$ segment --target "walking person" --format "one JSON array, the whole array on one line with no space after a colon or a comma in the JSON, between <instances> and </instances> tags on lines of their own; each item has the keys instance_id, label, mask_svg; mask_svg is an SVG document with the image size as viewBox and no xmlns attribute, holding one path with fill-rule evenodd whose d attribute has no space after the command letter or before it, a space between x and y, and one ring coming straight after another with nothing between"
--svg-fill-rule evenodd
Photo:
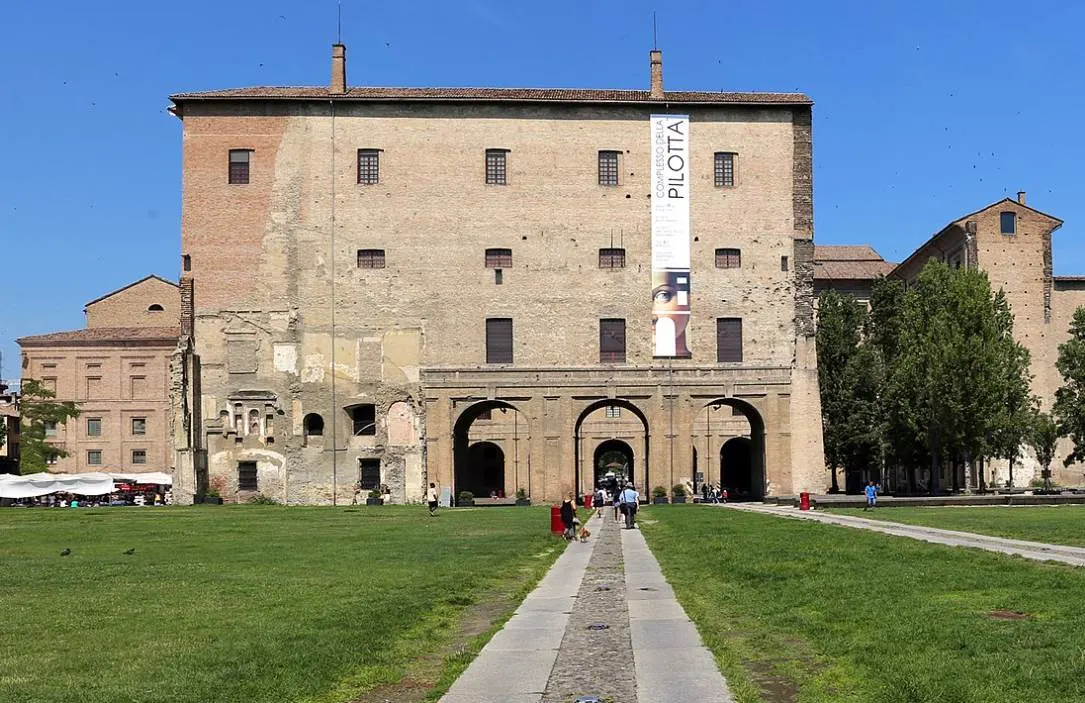
<instances>
[{"instance_id":1,"label":"walking person","mask_svg":"<svg viewBox=\"0 0 1085 703\"><path fill-rule=\"evenodd\" d=\"M620 500L623 511L625 515L625 525L626 529L633 529L635 526L635 517L639 504L639 495L632 483L628 483L620 495Z\"/></svg>"},{"instance_id":2,"label":"walking person","mask_svg":"<svg viewBox=\"0 0 1085 703\"><path fill-rule=\"evenodd\" d=\"M434 482L431 482L427 491L427 499L430 516L435 516L438 505L438 495L436 486Z\"/></svg>"},{"instance_id":3,"label":"walking person","mask_svg":"<svg viewBox=\"0 0 1085 703\"><path fill-rule=\"evenodd\" d=\"M872 479L864 489L864 491L866 498L866 505L863 510L866 511L876 508L877 494L880 487Z\"/></svg>"},{"instance_id":4,"label":"walking person","mask_svg":"<svg viewBox=\"0 0 1085 703\"><path fill-rule=\"evenodd\" d=\"M575 529L576 511L573 502L573 498L570 493L565 499L561 506L560 511L561 519L565 529L564 536L567 541L575 538Z\"/></svg>"},{"instance_id":5,"label":"walking person","mask_svg":"<svg viewBox=\"0 0 1085 703\"><path fill-rule=\"evenodd\" d=\"M614 522L619 522L620 518L619 515L622 510L621 502L620 499L621 491L616 488L613 492L612 496L613 508Z\"/></svg>"}]
</instances>

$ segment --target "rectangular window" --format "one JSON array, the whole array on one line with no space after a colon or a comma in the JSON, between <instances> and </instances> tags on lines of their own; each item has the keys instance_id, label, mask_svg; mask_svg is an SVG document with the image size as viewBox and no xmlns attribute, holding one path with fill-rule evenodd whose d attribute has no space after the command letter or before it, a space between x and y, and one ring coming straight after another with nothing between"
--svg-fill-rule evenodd
<instances>
[{"instance_id":1,"label":"rectangular window","mask_svg":"<svg viewBox=\"0 0 1085 703\"><path fill-rule=\"evenodd\" d=\"M385 251L382 249L359 249L357 252L357 267L365 269L380 269L386 267Z\"/></svg>"},{"instance_id":2,"label":"rectangular window","mask_svg":"<svg viewBox=\"0 0 1085 703\"><path fill-rule=\"evenodd\" d=\"M57 379L54 377L42 377L42 387L46 390L55 394L57 391Z\"/></svg>"},{"instance_id":3,"label":"rectangular window","mask_svg":"<svg viewBox=\"0 0 1085 703\"><path fill-rule=\"evenodd\" d=\"M1001 234L1006 235L1016 235L1016 214L1013 212L1000 212L1000 226Z\"/></svg>"},{"instance_id":4,"label":"rectangular window","mask_svg":"<svg viewBox=\"0 0 1085 703\"><path fill-rule=\"evenodd\" d=\"M513 364L513 322L511 318L488 318L486 322L486 363L497 364Z\"/></svg>"},{"instance_id":5,"label":"rectangular window","mask_svg":"<svg viewBox=\"0 0 1085 703\"><path fill-rule=\"evenodd\" d=\"M492 419L492 409L486 409L479 412L475 419L488 421Z\"/></svg>"},{"instance_id":6,"label":"rectangular window","mask_svg":"<svg viewBox=\"0 0 1085 703\"><path fill-rule=\"evenodd\" d=\"M44 429L45 437L57 437L57 423L54 421L44 421Z\"/></svg>"},{"instance_id":7,"label":"rectangular window","mask_svg":"<svg viewBox=\"0 0 1085 703\"><path fill-rule=\"evenodd\" d=\"M785 272L789 270L789 261L787 256L781 256L780 270Z\"/></svg>"},{"instance_id":8,"label":"rectangular window","mask_svg":"<svg viewBox=\"0 0 1085 703\"><path fill-rule=\"evenodd\" d=\"M87 450L87 464L93 466L102 465L102 450Z\"/></svg>"},{"instance_id":9,"label":"rectangular window","mask_svg":"<svg viewBox=\"0 0 1085 703\"><path fill-rule=\"evenodd\" d=\"M604 269L609 269L624 268L626 264L625 248L601 248L599 251L599 268Z\"/></svg>"},{"instance_id":10,"label":"rectangular window","mask_svg":"<svg viewBox=\"0 0 1085 703\"><path fill-rule=\"evenodd\" d=\"M238 463L238 491L254 491L258 490L258 484L257 463L253 461L242 461Z\"/></svg>"},{"instance_id":11,"label":"rectangular window","mask_svg":"<svg viewBox=\"0 0 1085 703\"><path fill-rule=\"evenodd\" d=\"M131 461L132 465L143 465L147 463L147 457L146 450L140 449L132 450Z\"/></svg>"},{"instance_id":12,"label":"rectangular window","mask_svg":"<svg viewBox=\"0 0 1085 703\"><path fill-rule=\"evenodd\" d=\"M734 186L734 164L736 154L732 152L716 152L714 162L714 181L716 187L730 187Z\"/></svg>"},{"instance_id":13,"label":"rectangular window","mask_svg":"<svg viewBox=\"0 0 1085 703\"><path fill-rule=\"evenodd\" d=\"M349 411L352 419L352 434L355 436L372 436L376 434L375 404L361 404L352 407Z\"/></svg>"},{"instance_id":14,"label":"rectangular window","mask_svg":"<svg viewBox=\"0 0 1085 703\"><path fill-rule=\"evenodd\" d=\"M745 417L745 413L737 406L731 406L731 413L732 417Z\"/></svg>"},{"instance_id":15,"label":"rectangular window","mask_svg":"<svg viewBox=\"0 0 1085 703\"><path fill-rule=\"evenodd\" d=\"M626 359L626 324L624 319L600 319L600 363L624 363Z\"/></svg>"},{"instance_id":16,"label":"rectangular window","mask_svg":"<svg viewBox=\"0 0 1085 703\"><path fill-rule=\"evenodd\" d=\"M250 179L250 158L251 150L245 149L234 149L229 151L229 169L228 180L229 184L248 184Z\"/></svg>"},{"instance_id":17,"label":"rectangular window","mask_svg":"<svg viewBox=\"0 0 1085 703\"><path fill-rule=\"evenodd\" d=\"M501 149L487 149L485 154L486 162L486 184L506 185L506 156L507 150Z\"/></svg>"},{"instance_id":18,"label":"rectangular window","mask_svg":"<svg viewBox=\"0 0 1085 703\"><path fill-rule=\"evenodd\" d=\"M359 149L357 153L358 165L357 182L360 184L371 185L379 183L379 150L375 149Z\"/></svg>"},{"instance_id":19,"label":"rectangular window","mask_svg":"<svg viewBox=\"0 0 1085 703\"><path fill-rule=\"evenodd\" d=\"M359 482L361 490L371 490L378 489L381 483L380 466L380 459L359 459Z\"/></svg>"},{"instance_id":20,"label":"rectangular window","mask_svg":"<svg viewBox=\"0 0 1085 703\"><path fill-rule=\"evenodd\" d=\"M131 435L146 435L146 418L140 417L131 418Z\"/></svg>"},{"instance_id":21,"label":"rectangular window","mask_svg":"<svg viewBox=\"0 0 1085 703\"><path fill-rule=\"evenodd\" d=\"M191 256L186 254L182 256L182 267L183 271L187 272L191 271Z\"/></svg>"},{"instance_id":22,"label":"rectangular window","mask_svg":"<svg viewBox=\"0 0 1085 703\"><path fill-rule=\"evenodd\" d=\"M86 377L86 399L99 399L102 397L103 389L102 378L98 376Z\"/></svg>"},{"instance_id":23,"label":"rectangular window","mask_svg":"<svg viewBox=\"0 0 1085 703\"><path fill-rule=\"evenodd\" d=\"M612 406L605 407L605 417L609 419L620 419L620 406Z\"/></svg>"},{"instance_id":24,"label":"rectangular window","mask_svg":"<svg viewBox=\"0 0 1085 703\"><path fill-rule=\"evenodd\" d=\"M717 318L717 362L739 362L743 361L742 340L742 318Z\"/></svg>"},{"instance_id":25,"label":"rectangular window","mask_svg":"<svg viewBox=\"0 0 1085 703\"><path fill-rule=\"evenodd\" d=\"M512 267L512 249L507 249L490 248L485 250L485 268L499 268L503 269Z\"/></svg>"},{"instance_id":26,"label":"rectangular window","mask_svg":"<svg viewBox=\"0 0 1085 703\"><path fill-rule=\"evenodd\" d=\"M715 266L722 269L737 268L741 268L741 253L740 249L730 248L720 248L715 250Z\"/></svg>"},{"instance_id":27,"label":"rectangular window","mask_svg":"<svg viewBox=\"0 0 1085 703\"><path fill-rule=\"evenodd\" d=\"M600 151L598 155L599 185L608 186L619 186L619 152L615 151Z\"/></svg>"},{"instance_id":28,"label":"rectangular window","mask_svg":"<svg viewBox=\"0 0 1085 703\"><path fill-rule=\"evenodd\" d=\"M96 437L102 435L102 418L87 418L87 437Z\"/></svg>"}]
</instances>

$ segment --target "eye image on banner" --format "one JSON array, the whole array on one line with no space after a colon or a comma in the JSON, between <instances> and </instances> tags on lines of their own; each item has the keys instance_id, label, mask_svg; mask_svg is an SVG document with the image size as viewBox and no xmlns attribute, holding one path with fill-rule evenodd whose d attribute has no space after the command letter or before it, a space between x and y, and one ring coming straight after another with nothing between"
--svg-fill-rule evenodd
<instances>
[{"instance_id":1,"label":"eye image on banner","mask_svg":"<svg viewBox=\"0 0 1085 703\"><path fill-rule=\"evenodd\" d=\"M688 358L692 356L686 341L686 331L690 316L690 290L689 129L690 124L688 115L651 115L652 159L651 229L652 237L652 308L655 357L674 358Z\"/></svg>"}]
</instances>

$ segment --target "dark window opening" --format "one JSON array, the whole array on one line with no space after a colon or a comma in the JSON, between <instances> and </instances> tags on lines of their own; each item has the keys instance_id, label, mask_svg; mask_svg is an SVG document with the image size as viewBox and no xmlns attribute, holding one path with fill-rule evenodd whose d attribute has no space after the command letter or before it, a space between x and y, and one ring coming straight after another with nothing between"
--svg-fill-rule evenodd
<instances>
[{"instance_id":1,"label":"dark window opening","mask_svg":"<svg viewBox=\"0 0 1085 703\"><path fill-rule=\"evenodd\" d=\"M102 418L87 418L87 436L101 436L102 432Z\"/></svg>"},{"instance_id":2,"label":"dark window opening","mask_svg":"<svg viewBox=\"0 0 1085 703\"><path fill-rule=\"evenodd\" d=\"M486 184L506 185L506 156L507 150L501 149L487 149L485 154L486 180Z\"/></svg>"},{"instance_id":3,"label":"dark window opening","mask_svg":"<svg viewBox=\"0 0 1085 703\"><path fill-rule=\"evenodd\" d=\"M384 249L359 249L357 252L357 268L374 269L385 268L386 264L385 253Z\"/></svg>"},{"instance_id":4,"label":"dark window opening","mask_svg":"<svg viewBox=\"0 0 1085 703\"><path fill-rule=\"evenodd\" d=\"M251 150L243 149L235 149L229 151L229 167L228 180L229 184L248 184L250 180L250 158Z\"/></svg>"},{"instance_id":5,"label":"dark window opening","mask_svg":"<svg viewBox=\"0 0 1085 703\"><path fill-rule=\"evenodd\" d=\"M352 434L355 436L371 436L376 434L375 404L361 404L351 407L349 411L352 421Z\"/></svg>"},{"instance_id":6,"label":"dark window opening","mask_svg":"<svg viewBox=\"0 0 1085 703\"><path fill-rule=\"evenodd\" d=\"M146 418L138 417L131 419L131 431L132 435L146 435Z\"/></svg>"},{"instance_id":7,"label":"dark window opening","mask_svg":"<svg viewBox=\"0 0 1085 703\"><path fill-rule=\"evenodd\" d=\"M102 465L102 450L88 450L87 455L87 465Z\"/></svg>"},{"instance_id":8,"label":"dark window opening","mask_svg":"<svg viewBox=\"0 0 1085 703\"><path fill-rule=\"evenodd\" d=\"M486 320L486 363L497 364L513 364L513 327L511 318L491 318Z\"/></svg>"},{"instance_id":9,"label":"dark window opening","mask_svg":"<svg viewBox=\"0 0 1085 703\"><path fill-rule=\"evenodd\" d=\"M499 268L495 270L495 285L503 285L503 270Z\"/></svg>"},{"instance_id":10,"label":"dark window opening","mask_svg":"<svg viewBox=\"0 0 1085 703\"><path fill-rule=\"evenodd\" d=\"M361 490L370 490L379 489L381 482L381 465L379 459L359 459L359 482Z\"/></svg>"},{"instance_id":11,"label":"dark window opening","mask_svg":"<svg viewBox=\"0 0 1085 703\"><path fill-rule=\"evenodd\" d=\"M626 359L626 323L624 319L600 319L600 363L624 363Z\"/></svg>"},{"instance_id":12,"label":"dark window opening","mask_svg":"<svg viewBox=\"0 0 1085 703\"><path fill-rule=\"evenodd\" d=\"M734 169L735 153L731 152L715 152L714 169L714 181L716 187L729 187L734 186Z\"/></svg>"},{"instance_id":13,"label":"dark window opening","mask_svg":"<svg viewBox=\"0 0 1085 703\"><path fill-rule=\"evenodd\" d=\"M140 465L148 463L147 462L146 450L138 450L132 450L131 463L135 465L138 464Z\"/></svg>"},{"instance_id":14,"label":"dark window opening","mask_svg":"<svg viewBox=\"0 0 1085 703\"><path fill-rule=\"evenodd\" d=\"M357 153L357 166L358 170L357 177L357 182L360 184L371 185L379 183L379 150L375 149L359 149Z\"/></svg>"},{"instance_id":15,"label":"dark window opening","mask_svg":"<svg viewBox=\"0 0 1085 703\"><path fill-rule=\"evenodd\" d=\"M492 419L492 409L486 409L479 412L475 419L478 420L484 420L488 421Z\"/></svg>"},{"instance_id":16,"label":"dark window opening","mask_svg":"<svg viewBox=\"0 0 1085 703\"><path fill-rule=\"evenodd\" d=\"M187 272L191 270L191 256L186 254L182 256L182 269Z\"/></svg>"},{"instance_id":17,"label":"dark window opening","mask_svg":"<svg viewBox=\"0 0 1085 703\"><path fill-rule=\"evenodd\" d=\"M717 362L743 362L742 335L742 318L717 318Z\"/></svg>"},{"instance_id":18,"label":"dark window opening","mask_svg":"<svg viewBox=\"0 0 1085 703\"><path fill-rule=\"evenodd\" d=\"M1016 235L1016 214L1013 212L1002 212L1000 215L1000 230L1002 235Z\"/></svg>"},{"instance_id":19,"label":"dark window opening","mask_svg":"<svg viewBox=\"0 0 1085 703\"><path fill-rule=\"evenodd\" d=\"M780 265L780 270L785 272L789 270L789 263L788 256L781 256Z\"/></svg>"},{"instance_id":20,"label":"dark window opening","mask_svg":"<svg viewBox=\"0 0 1085 703\"><path fill-rule=\"evenodd\" d=\"M599 251L599 268L606 269L624 268L626 264L625 248L601 248Z\"/></svg>"},{"instance_id":21,"label":"dark window opening","mask_svg":"<svg viewBox=\"0 0 1085 703\"><path fill-rule=\"evenodd\" d=\"M160 304L152 304L148 307L148 311L153 312L159 312L164 311L164 307Z\"/></svg>"},{"instance_id":22,"label":"dark window opening","mask_svg":"<svg viewBox=\"0 0 1085 703\"><path fill-rule=\"evenodd\" d=\"M305 437L316 436L322 436L324 429L324 422L321 415L315 413L311 413L304 416L303 421L303 429Z\"/></svg>"},{"instance_id":23,"label":"dark window opening","mask_svg":"<svg viewBox=\"0 0 1085 703\"><path fill-rule=\"evenodd\" d=\"M512 267L512 249L489 248L485 250L485 268L496 268L503 269Z\"/></svg>"},{"instance_id":24,"label":"dark window opening","mask_svg":"<svg viewBox=\"0 0 1085 703\"><path fill-rule=\"evenodd\" d=\"M252 461L240 461L237 466L238 474L238 491L258 491L257 463Z\"/></svg>"},{"instance_id":25,"label":"dark window opening","mask_svg":"<svg viewBox=\"0 0 1085 703\"><path fill-rule=\"evenodd\" d=\"M740 416L745 417L745 413L740 408L736 406L731 406L731 415L734 417Z\"/></svg>"},{"instance_id":26,"label":"dark window opening","mask_svg":"<svg viewBox=\"0 0 1085 703\"><path fill-rule=\"evenodd\" d=\"M598 156L599 180L599 185L608 186L615 186L619 185L619 152L615 151L600 151Z\"/></svg>"},{"instance_id":27,"label":"dark window opening","mask_svg":"<svg viewBox=\"0 0 1085 703\"><path fill-rule=\"evenodd\" d=\"M730 248L721 248L715 250L715 266L722 269L733 268L741 268L741 253L740 249Z\"/></svg>"}]
</instances>

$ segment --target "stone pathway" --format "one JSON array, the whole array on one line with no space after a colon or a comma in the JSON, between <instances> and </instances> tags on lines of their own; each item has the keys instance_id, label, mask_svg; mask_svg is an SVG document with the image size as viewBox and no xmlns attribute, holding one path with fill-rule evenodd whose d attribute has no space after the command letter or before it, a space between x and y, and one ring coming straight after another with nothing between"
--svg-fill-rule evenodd
<instances>
[{"instance_id":1,"label":"stone pathway","mask_svg":"<svg viewBox=\"0 0 1085 703\"><path fill-rule=\"evenodd\" d=\"M571 543L532 593L442 698L441 703L572 703L580 698L616 703L668 703L687 700L702 703L731 703L732 698L710 652L703 645L696 629L676 600L639 530L622 530L607 514L602 518L594 517L586 524L593 534L588 543Z\"/></svg>"},{"instance_id":2,"label":"stone pathway","mask_svg":"<svg viewBox=\"0 0 1085 703\"><path fill-rule=\"evenodd\" d=\"M719 507L755 512L787 518L812 520L825 523L874 531L948 546L969 547L1007 554L1012 554L1038 561L1054 561L1077 566L1085 566L1085 548L1009 539L972 533L890 522L867 518L832 514L814 511L802 511L790 506L776 506L754 503L730 503Z\"/></svg>"}]
</instances>

